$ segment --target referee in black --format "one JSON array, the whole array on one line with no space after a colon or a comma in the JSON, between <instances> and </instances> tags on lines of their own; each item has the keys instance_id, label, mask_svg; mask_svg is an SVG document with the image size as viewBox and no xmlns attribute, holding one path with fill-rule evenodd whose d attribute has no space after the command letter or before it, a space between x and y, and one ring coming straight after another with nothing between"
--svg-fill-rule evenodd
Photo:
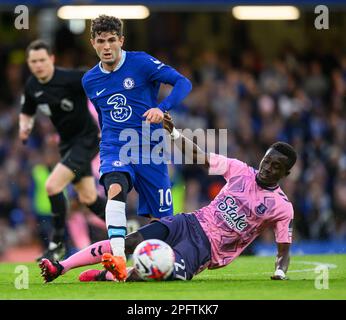
<instances>
[{"instance_id":1,"label":"referee in black","mask_svg":"<svg viewBox=\"0 0 346 320\"><path fill-rule=\"evenodd\" d=\"M34 126L34 119L37 109L50 118L60 137L59 150L61 158L60 162L55 166L46 182L46 189L51 203L53 232L48 249L39 259L46 258L54 260L61 259L65 252L64 236L65 226L65 220L67 213L67 201L63 193L66 186L72 182L80 202L85 205L100 217L104 218L105 212L106 200L98 195L94 178L92 174L91 161L97 155L99 148L99 130L89 111L85 94L81 82L84 72L59 68L54 66L54 57L50 46L42 40L35 40L27 46L26 53L27 63L32 75L26 83L22 101L21 111L19 117L19 137L25 144Z\"/></svg>"}]
</instances>

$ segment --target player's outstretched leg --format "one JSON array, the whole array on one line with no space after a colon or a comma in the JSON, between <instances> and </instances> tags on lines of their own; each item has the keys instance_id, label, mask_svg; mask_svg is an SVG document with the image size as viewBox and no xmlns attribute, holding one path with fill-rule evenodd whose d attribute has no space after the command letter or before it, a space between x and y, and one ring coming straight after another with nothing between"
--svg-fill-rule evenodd
<instances>
[{"instance_id":1,"label":"player's outstretched leg","mask_svg":"<svg viewBox=\"0 0 346 320\"><path fill-rule=\"evenodd\" d=\"M121 256L113 256L112 254L108 253L104 253L102 257L102 261L101 262L105 269L110 272L113 276L115 280L121 281L125 281L127 276L127 271L125 258Z\"/></svg>"},{"instance_id":2,"label":"player's outstretched leg","mask_svg":"<svg viewBox=\"0 0 346 320\"><path fill-rule=\"evenodd\" d=\"M91 269L84 271L80 274L79 279L81 282L100 281L114 281L114 279L113 274L109 272L106 270L100 270ZM127 275L126 282L135 281L143 281L134 267L127 267Z\"/></svg>"},{"instance_id":3,"label":"player's outstretched leg","mask_svg":"<svg viewBox=\"0 0 346 320\"><path fill-rule=\"evenodd\" d=\"M84 271L79 275L79 279L81 282L100 281L114 281L113 275L106 270L101 270L89 269L85 271Z\"/></svg>"},{"instance_id":4,"label":"player's outstretched leg","mask_svg":"<svg viewBox=\"0 0 346 320\"><path fill-rule=\"evenodd\" d=\"M65 260L57 262L52 262L55 260L49 259L42 259L39 265L43 277L46 282L50 282L58 276L62 275L66 273L70 270L78 267L100 263L102 258L103 253L111 252L110 241L105 239L104 241L100 241L74 254ZM59 267L59 272L56 276L56 268L53 267ZM58 264L58 266L55 265Z\"/></svg>"},{"instance_id":5,"label":"player's outstretched leg","mask_svg":"<svg viewBox=\"0 0 346 320\"><path fill-rule=\"evenodd\" d=\"M41 275L44 279L44 283L50 282L57 278L57 277L61 275L64 268L58 261L54 262L44 258L39 264L39 266L41 270Z\"/></svg>"}]
</instances>

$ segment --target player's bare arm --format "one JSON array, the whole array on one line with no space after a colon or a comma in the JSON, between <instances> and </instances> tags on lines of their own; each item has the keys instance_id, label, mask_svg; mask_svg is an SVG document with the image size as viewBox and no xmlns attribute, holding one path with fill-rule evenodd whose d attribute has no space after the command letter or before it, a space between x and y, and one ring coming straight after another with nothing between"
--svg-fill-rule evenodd
<instances>
[{"instance_id":1,"label":"player's bare arm","mask_svg":"<svg viewBox=\"0 0 346 320\"><path fill-rule=\"evenodd\" d=\"M20 140L24 143L28 140L30 134L33 128L34 122L34 116L32 116L22 113L20 113L19 118L19 136Z\"/></svg>"},{"instance_id":2,"label":"player's bare arm","mask_svg":"<svg viewBox=\"0 0 346 320\"><path fill-rule=\"evenodd\" d=\"M164 116L163 125L166 130L170 133L172 138L178 147L184 155L187 154L192 155L193 159L192 159L194 164L200 163L202 162L204 167L209 168L209 155L202 150L199 146L189 139L187 138L179 132L177 130L174 126L173 120L169 113L165 112Z\"/></svg>"},{"instance_id":3,"label":"player's bare arm","mask_svg":"<svg viewBox=\"0 0 346 320\"><path fill-rule=\"evenodd\" d=\"M288 268L290 260L289 251L290 247L290 243L278 243L277 246L278 253L277 253L275 265L275 270L274 275L270 277L273 280L285 280L287 279L286 275Z\"/></svg>"}]
</instances>

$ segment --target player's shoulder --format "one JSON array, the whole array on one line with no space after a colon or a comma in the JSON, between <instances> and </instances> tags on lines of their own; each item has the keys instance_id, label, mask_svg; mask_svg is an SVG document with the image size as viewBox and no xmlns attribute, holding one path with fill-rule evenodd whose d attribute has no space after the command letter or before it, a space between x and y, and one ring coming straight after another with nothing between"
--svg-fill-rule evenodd
<instances>
[{"instance_id":1,"label":"player's shoulder","mask_svg":"<svg viewBox=\"0 0 346 320\"><path fill-rule=\"evenodd\" d=\"M147 53L143 51L126 51L126 58L133 61L134 59L136 62L137 63L152 63L158 60L154 58L154 57Z\"/></svg>"},{"instance_id":2,"label":"player's shoulder","mask_svg":"<svg viewBox=\"0 0 346 320\"><path fill-rule=\"evenodd\" d=\"M87 79L92 77L100 73L101 73L100 67L99 64L101 63L97 63L96 65L86 72L85 73L83 78Z\"/></svg>"},{"instance_id":3,"label":"player's shoulder","mask_svg":"<svg viewBox=\"0 0 346 320\"><path fill-rule=\"evenodd\" d=\"M283 220L292 219L293 219L294 215L294 209L292 204L288 199L288 198L284 192L282 191L280 187L279 187L273 191L274 199L271 199L274 201L273 204L270 209L271 213L269 216L269 220L275 221L275 222Z\"/></svg>"},{"instance_id":4,"label":"player's shoulder","mask_svg":"<svg viewBox=\"0 0 346 320\"><path fill-rule=\"evenodd\" d=\"M94 67L89 70L85 72L82 78L82 81L84 85L91 81L93 81L101 72L99 65L99 63L94 66Z\"/></svg>"},{"instance_id":5,"label":"player's shoulder","mask_svg":"<svg viewBox=\"0 0 346 320\"><path fill-rule=\"evenodd\" d=\"M229 179L236 176L249 176L254 173L254 169L244 162L238 159L234 158L230 158L224 155L213 153L209 153L209 165L210 167L209 172L212 174L217 174L224 175L226 179Z\"/></svg>"},{"instance_id":6,"label":"player's shoulder","mask_svg":"<svg viewBox=\"0 0 346 320\"><path fill-rule=\"evenodd\" d=\"M278 187L275 191L276 197L280 204L280 206L285 207L287 209L292 209L293 211L293 206L291 202L287 196L281 188L282 187Z\"/></svg>"},{"instance_id":7,"label":"player's shoulder","mask_svg":"<svg viewBox=\"0 0 346 320\"><path fill-rule=\"evenodd\" d=\"M286 202L290 203L290 202L287 196L281 188L282 187L278 187L275 191L276 191L277 195L283 200Z\"/></svg>"},{"instance_id":8,"label":"player's shoulder","mask_svg":"<svg viewBox=\"0 0 346 320\"><path fill-rule=\"evenodd\" d=\"M241 174L248 176L252 176L256 175L257 171L256 169L247 163L239 159L233 158L228 158L229 162L229 165L232 166L232 170L237 170L241 172L243 173Z\"/></svg>"},{"instance_id":9,"label":"player's shoulder","mask_svg":"<svg viewBox=\"0 0 346 320\"><path fill-rule=\"evenodd\" d=\"M149 54L144 51L126 51L126 57L128 58L139 59L152 57Z\"/></svg>"}]
</instances>

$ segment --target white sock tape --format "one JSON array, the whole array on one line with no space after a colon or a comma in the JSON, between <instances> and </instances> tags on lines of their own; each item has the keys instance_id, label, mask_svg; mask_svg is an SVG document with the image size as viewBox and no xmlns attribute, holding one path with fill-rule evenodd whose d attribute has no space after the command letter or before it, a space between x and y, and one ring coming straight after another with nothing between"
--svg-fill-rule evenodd
<instances>
[{"instance_id":1,"label":"white sock tape","mask_svg":"<svg viewBox=\"0 0 346 320\"><path fill-rule=\"evenodd\" d=\"M174 140L178 139L181 135L179 131L174 127L173 128L173 129L171 133L171 138Z\"/></svg>"}]
</instances>

